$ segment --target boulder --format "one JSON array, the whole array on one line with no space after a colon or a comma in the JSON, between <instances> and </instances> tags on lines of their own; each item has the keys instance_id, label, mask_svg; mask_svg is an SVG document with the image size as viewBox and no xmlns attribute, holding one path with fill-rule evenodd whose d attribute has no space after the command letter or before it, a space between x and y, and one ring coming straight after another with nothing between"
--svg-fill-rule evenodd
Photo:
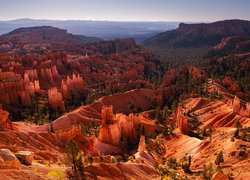
<instances>
[{"instance_id":1,"label":"boulder","mask_svg":"<svg viewBox=\"0 0 250 180\"><path fill-rule=\"evenodd\" d=\"M8 149L0 149L0 159L2 159L5 165L20 167L21 163L20 165L20 162L12 152Z\"/></svg>"},{"instance_id":2,"label":"boulder","mask_svg":"<svg viewBox=\"0 0 250 180\"><path fill-rule=\"evenodd\" d=\"M34 154L33 152L29 151L19 151L15 154L16 156L20 161L21 163L27 165L31 165L33 160Z\"/></svg>"}]
</instances>

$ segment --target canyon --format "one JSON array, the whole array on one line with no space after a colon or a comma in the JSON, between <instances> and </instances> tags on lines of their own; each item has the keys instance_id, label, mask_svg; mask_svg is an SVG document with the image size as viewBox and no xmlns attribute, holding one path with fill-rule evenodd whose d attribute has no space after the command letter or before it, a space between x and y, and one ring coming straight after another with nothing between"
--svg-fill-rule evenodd
<instances>
[{"instance_id":1,"label":"canyon","mask_svg":"<svg viewBox=\"0 0 250 180\"><path fill-rule=\"evenodd\" d=\"M178 29L160 34L143 43L144 49L132 39L121 39L106 41L95 38L73 35L64 30L46 26L42 27L20 28L0 37L0 178L9 179L21 178L26 179L178 179L248 179L250 175L249 160L250 132L249 72L249 49L248 44L249 22L233 20L229 21L195 25L181 24ZM201 62L184 63L172 61L164 61L151 50L145 47L154 46L154 42L163 47L177 48L179 52L183 48L196 48L198 57L198 48L209 48ZM234 28L234 24L239 25L239 29ZM175 35L174 41L169 37ZM162 44L158 43L161 38Z\"/></svg>"}]
</instances>

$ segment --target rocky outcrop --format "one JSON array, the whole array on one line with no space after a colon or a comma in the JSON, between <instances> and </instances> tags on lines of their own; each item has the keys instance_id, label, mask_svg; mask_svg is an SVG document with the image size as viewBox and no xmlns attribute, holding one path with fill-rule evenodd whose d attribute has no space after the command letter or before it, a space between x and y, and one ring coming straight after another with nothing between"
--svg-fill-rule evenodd
<instances>
[{"instance_id":1,"label":"rocky outcrop","mask_svg":"<svg viewBox=\"0 0 250 180\"><path fill-rule=\"evenodd\" d=\"M59 73L58 72L57 68L53 62L52 60L48 60L46 61L41 63L38 68L38 73L39 79L44 80L46 80L50 85L54 85L54 81L60 77Z\"/></svg>"},{"instance_id":2,"label":"rocky outcrop","mask_svg":"<svg viewBox=\"0 0 250 180\"><path fill-rule=\"evenodd\" d=\"M56 112L59 108L62 112L63 111L65 110L64 103L62 96L63 95L59 92L58 92L57 88L54 87L54 88L49 89L48 92L48 99L50 107L54 109Z\"/></svg>"},{"instance_id":3,"label":"rocky outcrop","mask_svg":"<svg viewBox=\"0 0 250 180\"><path fill-rule=\"evenodd\" d=\"M107 107L103 105L102 112L102 125L100 129L99 136L98 138L101 142L114 145L119 145L121 140L129 144L136 142L137 135L141 135L142 131L149 133L147 134L151 134L155 133L155 131L159 130L157 125L155 125L153 121L150 120L139 115L130 114L127 116L123 114L119 114L113 115L112 106Z\"/></svg>"},{"instance_id":4,"label":"rocky outcrop","mask_svg":"<svg viewBox=\"0 0 250 180\"><path fill-rule=\"evenodd\" d=\"M31 165L34 157L34 153L30 151L17 151L19 152L15 153L15 155L19 160L22 164L29 165Z\"/></svg>"},{"instance_id":5,"label":"rocky outcrop","mask_svg":"<svg viewBox=\"0 0 250 180\"><path fill-rule=\"evenodd\" d=\"M103 125L108 124L112 124L114 122L113 119L113 106L106 106L102 107L102 112L101 110L102 118L102 123Z\"/></svg>"},{"instance_id":6,"label":"rocky outcrop","mask_svg":"<svg viewBox=\"0 0 250 180\"><path fill-rule=\"evenodd\" d=\"M242 116L249 117L250 117L250 105L249 103L245 103L240 99L236 96L235 96L233 100L232 106L233 110L233 112L238 114Z\"/></svg>"},{"instance_id":7,"label":"rocky outcrop","mask_svg":"<svg viewBox=\"0 0 250 180\"><path fill-rule=\"evenodd\" d=\"M67 75L66 84L69 92L74 91L82 91L84 88L84 82L81 76L79 75L77 75L73 73L72 77L68 76Z\"/></svg>"},{"instance_id":8,"label":"rocky outcrop","mask_svg":"<svg viewBox=\"0 0 250 180\"><path fill-rule=\"evenodd\" d=\"M138 152L141 153L145 151L146 149L145 136L140 136L140 140L138 148Z\"/></svg>"},{"instance_id":9,"label":"rocky outcrop","mask_svg":"<svg viewBox=\"0 0 250 180\"><path fill-rule=\"evenodd\" d=\"M9 129L11 127L10 122L8 118L9 114L8 112L0 109L0 125L1 125L3 129Z\"/></svg>"},{"instance_id":10,"label":"rocky outcrop","mask_svg":"<svg viewBox=\"0 0 250 180\"><path fill-rule=\"evenodd\" d=\"M0 101L4 106L12 104L14 105L21 104L29 104L30 102L30 98L34 93L34 84L30 82L29 81L29 80L26 75L26 79L24 80L20 74L16 74L12 72L1 72L0 75L0 93L1 91L0 97Z\"/></svg>"},{"instance_id":11,"label":"rocky outcrop","mask_svg":"<svg viewBox=\"0 0 250 180\"><path fill-rule=\"evenodd\" d=\"M20 167L21 163L20 165L20 162L12 152L8 149L0 149L0 159L2 159L2 160L4 164L4 165L11 166Z\"/></svg>"},{"instance_id":12,"label":"rocky outcrop","mask_svg":"<svg viewBox=\"0 0 250 180\"><path fill-rule=\"evenodd\" d=\"M185 116L182 110L182 107L180 105L177 107L176 114L176 127L180 129L184 134L188 134L191 130L189 127L188 122L188 117Z\"/></svg>"},{"instance_id":13,"label":"rocky outcrop","mask_svg":"<svg viewBox=\"0 0 250 180\"><path fill-rule=\"evenodd\" d=\"M129 141L134 141L136 138L136 129L135 131L136 126L135 126L134 122L129 120L129 117L125 116L121 116L118 123L119 125L122 137L127 138L125 139L129 139Z\"/></svg>"},{"instance_id":14,"label":"rocky outcrop","mask_svg":"<svg viewBox=\"0 0 250 180\"><path fill-rule=\"evenodd\" d=\"M34 83L34 88L36 93L40 93L41 89L40 88L40 84L38 80L35 80Z\"/></svg>"},{"instance_id":15,"label":"rocky outcrop","mask_svg":"<svg viewBox=\"0 0 250 180\"><path fill-rule=\"evenodd\" d=\"M120 154L122 151L120 146L117 146L110 144L105 143L100 141L99 138L96 138L94 142L93 147L95 153L102 153L107 155L110 154Z\"/></svg>"},{"instance_id":16,"label":"rocky outcrop","mask_svg":"<svg viewBox=\"0 0 250 180\"><path fill-rule=\"evenodd\" d=\"M62 80L61 83L60 87L62 94L65 99L75 99L79 97L79 93L83 92L84 88L84 81L82 77L80 75L76 74L73 73L72 76L69 76L68 74L67 78Z\"/></svg>"},{"instance_id":17,"label":"rocky outcrop","mask_svg":"<svg viewBox=\"0 0 250 180\"><path fill-rule=\"evenodd\" d=\"M212 177L212 180L229 180L229 176L222 173L217 173L219 172L215 173Z\"/></svg>"},{"instance_id":18,"label":"rocky outcrop","mask_svg":"<svg viewBox=\"0 0 250 180\"><path fill-rule=\"evenodd\" d=\"M118 146L120 143L121 133L120 128L118 123L114 123L116 124L103 125L100 129L99 135L98 139L102 142L104 143Z\"/></svg>"},{"instance_id":19,"label":"rocky outcrop","mask_svg":"<svg viewBox=\"0 0 250 180\"><path fill-rule=\"evenodd\" d=\"M224 20L226 21L221 21L205 24L206 23L194 24L187 24L181 23L178 28L173 30L164 32L154 36L143 42L142 45L149 47L160 48L190 48L205 47L217 45L223 38L233 36L246 36L250 34L250 22L242 20Z\"/></svg>"},{"instance_id":20,"label":"rocky outcrop","mask_svg":"<svg viewBox=\"0 0 250 180\"><path fill-rule=\"evenodd\" d=\"M72 126L71 128L64 130L60 130L56 132L56 136L59 138L62 138L66 140L69 140L74 138L78 135L82 135L82 127L79 125L74 125L76 126Z\"/></svg>"},{"instance_id":21,"label":"rocky outcrop","mask_svg":"<svg viewBox=\"0 0 250 180\"><path fill-rule=\"evenodd\" d=\"M238 113L239 113L241 108L241 104L240 100L236 95L233 101L233 112Z\"/></svg>"}]
</instances>

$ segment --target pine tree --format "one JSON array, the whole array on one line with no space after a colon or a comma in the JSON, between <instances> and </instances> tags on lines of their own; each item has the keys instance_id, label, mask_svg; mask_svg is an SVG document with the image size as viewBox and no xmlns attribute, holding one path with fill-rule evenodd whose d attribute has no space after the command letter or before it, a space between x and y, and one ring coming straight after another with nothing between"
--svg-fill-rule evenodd
<instances>
[{"instance_id":1,"label":"pine tree","mask_svg":"<svg viewBox=\"0 0 250 180\"><path fill-rule=\"evenodd\" d=\"M69 160L72 164L72 166L73 174L76 175L77 173L77 157L79 152L79 148L77 144L74 140L70 140L65 146L65 150L68 155Z\"/></svg>"},{"instance_id":2,"label":"pine tree","mask_svg":"<svg viewBox=\"0 0 250 180\"><path fill-rule=\"evenodd\" d=\"M223 153L221 150L217 155L215 162L215 164L219 166L220 168L220 163L223 163L224 161Z\"/></svg>"},{"instance_id":3,"label":"pine tree","mask_svg":"<svg viewBox=\"0 0 250 180\"><path fill-rule=\"evenodd\" d=\"M242 126L240 122L240 121L237 121L236 123L236 127L239 132L242 128Z\"/></svg>"},{"instance_id":4,"label":"pine tree","mask_svg":"<svg viewBox=\"0 0 250 180\"><path fill-rule=\"evenodd\" d=\"M84 179L84 168L83 163L84 155L82 151L79 148L77 144L74 140L70 140L65 146L65 150L72 165L72 169L74 177L78 177L79 180L78 174L79 172L81 176L80 179Z\"/></svg>"}]
</instances>

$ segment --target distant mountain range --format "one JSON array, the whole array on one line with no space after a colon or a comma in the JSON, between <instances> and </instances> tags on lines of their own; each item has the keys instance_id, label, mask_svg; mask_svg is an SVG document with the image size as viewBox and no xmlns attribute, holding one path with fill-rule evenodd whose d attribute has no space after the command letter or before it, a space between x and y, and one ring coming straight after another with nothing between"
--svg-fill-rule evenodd
<instances>
[{"instance_id":1,"label":"distant mountain range","mask_svg":"<svg viewBox=\"0 0 250 180\"><path fill-rule=\"evenodd\" d=\"M76 20L67 20L63 21L55 20L45 20L23 19L17 19L19 20L0 21L0 34L4 34L14 30L15 29L22 27L45 26L51 26L63 29L67 29L69 33L93 37L97 37L106 40L121 38L134 38L137 42L143 41L152 36L157 34L171 29L175 29L179 23L177 22L125 22L103 21Z\"/></svg>"},{"instance_id":2,"label":"distant mountain range","mask_svg":"<svg viewBox=\"0 0 250 180\"><path fill-rule=\"evenodd\" d=\"M44 48L54 50L66 50L75 49L73 50L81 49L84 44L89 43L97 42L103 40L95 37L89 37L81 35L74 35L70 33L67 32L67 30L57 28L50 26L37 26L35 27L31 27L19 28L6 34L1 35L0 38L0 52L4 52L9 51L15 49L29 47L29 48L36 49L36 47L39 47L44 46Z\"/></svg>"},{"instance_id":3,"label":"distant mountain range","mask_svg":"<svg viewBox=\"0 0 250 180\"><path fill-rule=\"evenodd\" d=\"M143 46L156 49L177 48L194 48L209 47L214 46L220 43L222 39L226 37L239 36L250 36L250 21L238 20L225 20L207 24L203 23L197 24L187 24L181 23L177 29L167 31L156 35L146 40L142 44Z\"/></svg>"}]
</instances>

